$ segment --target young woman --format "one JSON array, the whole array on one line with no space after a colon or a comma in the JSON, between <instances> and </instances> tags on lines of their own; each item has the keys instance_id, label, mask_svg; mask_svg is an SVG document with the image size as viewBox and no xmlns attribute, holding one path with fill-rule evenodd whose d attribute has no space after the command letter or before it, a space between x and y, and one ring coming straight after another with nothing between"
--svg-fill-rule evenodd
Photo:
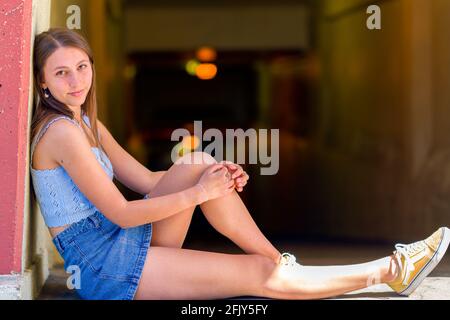
<instances>
[{"instance_id":1,"label":"young woman","mask_svg":"<svg viewBox=\"0 0 450 320\"><path fill-rule=\"evenodd\" d=\"M397 293L409 295L433 269L443 256L449 243L449 229L442 227L426 240L407 245L398 244L393 254L367 263L342 266L304 266L297 263L293 255L279 252L260 231L238 194L247 183L248 176L239 165L228 162L217 163L208 153L196 152L185 155L164 172L152 172L139 163L120 146L97 117L94 61L88 43L76 32L64 29L52 29L35 37L34 66L36 101L32 125L31 172L34 189L42 214L52 236L54 244L64 260L66 269L79 270L80 282L74 286L83 299L216 299L245 295L285 299L306 299L331 297L379 283L388 283ZM243 249L246 254L228 254L181 249L194 211L198 204L213 227ZM141 200L127 201L112 182L113 177L131 189L143 195Z\"/></svg>"}]
</instances>

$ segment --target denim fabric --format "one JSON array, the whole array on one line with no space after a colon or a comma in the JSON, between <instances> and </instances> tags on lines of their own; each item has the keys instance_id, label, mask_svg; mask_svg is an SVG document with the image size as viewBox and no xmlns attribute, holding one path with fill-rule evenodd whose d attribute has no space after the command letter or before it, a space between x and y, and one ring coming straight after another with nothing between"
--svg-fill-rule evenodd
<instances>
[{"instance_id":1,"label":"denim fabric","mask_svg":"<svg viewBox=\"0 0 450 320\"><path fill-rule=\"evenodd\" d=\"M136 292L145 262L148 249L150 245L152 233L152 224L147 224L132 228L123 229L109 220L98 211L92 215L72 225L57 235L52 241L64 260L64 268L72 273L71 277L78 276L74 270L79 270L79 287L74 288L82 299L99 300L132 300Z\"/></svg>"}]
</instances>

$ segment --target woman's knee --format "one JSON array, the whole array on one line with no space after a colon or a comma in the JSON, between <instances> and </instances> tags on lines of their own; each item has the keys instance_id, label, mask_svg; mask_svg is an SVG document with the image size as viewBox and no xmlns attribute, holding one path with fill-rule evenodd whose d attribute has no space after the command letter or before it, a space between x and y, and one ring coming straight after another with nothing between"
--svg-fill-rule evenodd
<instances>
[{"instance_id":1,"label":"woman's knee","mask_svg":"<svg viewBox=\"0 0 450 320\"><path fill-rule=\"evenodd\" d=\"M150 193L150 196L160 195L168 193L180 191L193 185L210 165L209 163L217 163L215 159L207 153L201 152L193 152L178 159L169 169ZM192 164L199 163L196 165Z\"/></svg>"}]
</instances>

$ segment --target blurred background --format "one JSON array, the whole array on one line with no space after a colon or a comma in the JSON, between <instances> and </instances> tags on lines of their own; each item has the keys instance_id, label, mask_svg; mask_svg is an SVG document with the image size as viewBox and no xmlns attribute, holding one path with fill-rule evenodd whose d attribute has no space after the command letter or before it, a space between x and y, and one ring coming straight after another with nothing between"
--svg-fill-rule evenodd
<instances>
[{"instance_id":1,"label":"blurred background","mask_svg":"<svg viewBox=\"0 0 450 320\"><path fill-rule=\"evenodd\" d=\"M81 8L81 33L87 37L94 50L98 75L99 116L122 146L153 171L167 170L171 165L170 153L178 142L170 141L171 132L178 128L193 129L194 120L203 120L203 131L209 128L280 129L279 171L276 175L262 176L258 164L243 165L251 178L241 196L261 230L273 241L328 241L362 243L388 243L421 239L441 225L450 225L450 36L450 0L276 0L209 1L79 0L51 1L51 27L66 26L68 6L76 4ZM198 208L185 244L227 241L210 227ZM381 30L368 30L366 8L373 3L381 8ZM115 181L128 200L141 198Z\"/></svg>"}]
</instances>

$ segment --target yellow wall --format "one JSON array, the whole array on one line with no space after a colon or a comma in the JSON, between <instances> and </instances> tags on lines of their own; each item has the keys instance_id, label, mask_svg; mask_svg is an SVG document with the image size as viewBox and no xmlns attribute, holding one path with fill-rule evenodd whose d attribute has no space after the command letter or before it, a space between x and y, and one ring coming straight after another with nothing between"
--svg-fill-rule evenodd
<instances>
[{"instance_id":1,"label":"yellow wall","mask_svg":"<svg viewBox=\"0 0 450 320\"><path fill-rule=\"evenodd\" d=\"M450 48L448 44L450 16L450 3L445 0L430 1L426 0L350 1L323 0L317 27L319 38L318 47L321 57L323 71L319 90L318 127L316 142L319 147L318 157L323 165L322 180L318 191L322 198L324 211L331 214L319 218L326 233L330 235L384 239L414 238L430 232L436 227L449 222L448 209L450 202L447 195L450 171L445 168L450 159L450 141L448 133L450 129L450 97L449 93L450 79L447 72L450 62ZM369 4L377 4L381 7L382 30L368 30L365 26L367 16L366 9Z\"/></svg>"},{"instance_id":2,"label":"yellow wall","mask_svg":"<svg viewBox=\"0 0 450 320\"><path fill-rule=\"evenodd\" d=\"M60 260L59 255L56 251L52 243L50 235L46 227L36 202L32 201L25 201L23 245L22 263L23 269L23 280L21 288L21 299L32 299L36 297L49 274L49 268ZM33 44L35 35L49 28L51 0L33 0L32 13L32 37L30 40ZM33 97L33 75L30 73L30 84L29 91L30 95L29 104L29 124L31 124ZM27 177L25 187L25 199L31 199L30 176L27 170ZM30 63L32 63L32 56L30 56Z\"/></svg>"},{"instance_id":3,"label":"yellow wall","mask_svg":"<svg viewBox=\"0 0 450 320\"><path fill-rule=\"evenodd\" d=\"M281 5L265 5L261 4L247 5L240 4L234 5L204 5L152 6L151 1L141 5L131 6L126 9L126 47L129 52L139 51L184 50L190 50L206 44L213 46L218 49L239 50L275 49L307 49L309 42L309 11L307 7L301 4L285 6Z\"/></svg>"}]
</instances>

